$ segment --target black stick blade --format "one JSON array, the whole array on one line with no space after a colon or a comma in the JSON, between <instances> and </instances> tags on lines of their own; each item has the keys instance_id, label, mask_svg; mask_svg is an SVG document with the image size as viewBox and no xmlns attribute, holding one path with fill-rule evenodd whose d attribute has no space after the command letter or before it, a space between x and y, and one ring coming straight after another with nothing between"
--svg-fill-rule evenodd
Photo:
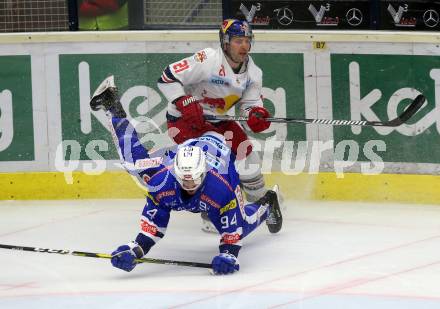
<instances>
[{"instance_id":1,"label":"black stick blade","mask_svg":"<svg viewBox=\"0 0 440 309\"><path fill-rule=\"evenodd\" d=\"M426 101L426 97L420 93L413 101L403 113L396 118L394 119L384 123L385 126L389 126L394 127L402 125L404 123L410 119L422 106L425 102Z\"/></svg>"}]
</instances>

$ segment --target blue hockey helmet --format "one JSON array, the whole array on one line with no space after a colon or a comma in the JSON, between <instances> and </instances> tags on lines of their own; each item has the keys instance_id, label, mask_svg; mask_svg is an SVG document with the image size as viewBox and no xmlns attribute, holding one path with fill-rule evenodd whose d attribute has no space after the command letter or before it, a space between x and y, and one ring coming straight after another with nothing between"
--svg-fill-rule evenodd
<instances>
[{"instance_id":1,"label":"blue hockey helmet","mask_svg":"<svg viewBox=\"0 0 440 309\"><path fill-rule=\"evenodd\" d=\"M220 44L223 51L225 48L225 43L229 43L231 38L235 36L242 37L246 37L250 38L252 44L253 36L252 30L248 22L240 20L234 19L225 19L222 23L219 33L220 40Z\"/></svg>"}]
</instances>

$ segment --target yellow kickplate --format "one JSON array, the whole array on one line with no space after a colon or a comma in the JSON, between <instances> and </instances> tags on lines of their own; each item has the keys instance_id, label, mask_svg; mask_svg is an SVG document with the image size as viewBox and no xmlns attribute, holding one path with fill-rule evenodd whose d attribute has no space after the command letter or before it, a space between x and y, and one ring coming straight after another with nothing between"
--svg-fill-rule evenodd
<instances>
[{"instance_id":1,"label":"yellow kickplate","mask_svg":"<svg viewBox=\"0 0 440 309\"><path fill-rule=\"evenodd\" d=\"M310 200L355 201L378 202L400 202L426 204L440 204L440 177L433 175L413 175L393 174L365 175L354 173L346 173L343 178L337 178L335 173L301 174L293 176L277 172L265 175L267 187L271 188L274 184L278 184L285 199ZM0 200L72 199L138 198L142 198L146 195L145 191L135 179L124 171L104 172L100 175L90 175L80 172L73 172L71 180L71 184L67 183L63 173L55 172L9 173L0 173Z\"/></svg>"}]
</instances>

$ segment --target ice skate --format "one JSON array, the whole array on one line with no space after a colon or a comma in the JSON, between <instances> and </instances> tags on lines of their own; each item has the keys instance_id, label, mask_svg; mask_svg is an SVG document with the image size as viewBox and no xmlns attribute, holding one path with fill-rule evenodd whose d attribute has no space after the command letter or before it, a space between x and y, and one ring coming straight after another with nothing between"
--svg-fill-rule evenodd
<instances>
[{"instance_id":1,"label":"ice skate","mask_svg":"<svg viewBox=\"0 0 440 309\"><path fill-rule=\"evenodd\" d=\"M278 197L279 189L278 185L275 185L272 190L268 190L264 197L259 200L263 204L269 204L269 213L266 222L270 233L277 233L281 230L282 226L282 221L283 221Z\"/></svg>"},{"instance_id":2,"label":"ice skate","mask_svg":"<svg viewBox=\"0 0 440 309\"><path fill-rule=\"evenodd\" d=\"M90 101L90 106L93 111L97 111L101 109L107 112L108 111L114 116L120 118L125 118L126 114L120 102L118 97L117 88L114 82L114 77L115 76L111 75L104 80L98 87L92 97Z\"/></svg>"}]
</instances>

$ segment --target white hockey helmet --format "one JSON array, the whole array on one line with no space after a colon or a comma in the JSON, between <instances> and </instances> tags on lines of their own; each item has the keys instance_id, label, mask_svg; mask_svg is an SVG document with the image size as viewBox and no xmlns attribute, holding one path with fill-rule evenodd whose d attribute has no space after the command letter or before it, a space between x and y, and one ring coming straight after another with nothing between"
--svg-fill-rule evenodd
<instances>
[{"instance_id":1,"label":"white hockey helmet","mask_svg":"<svg viewBox=\"0 0 440 309\"><path fill-rule=\"evenodd\" d=\"M174 171L176 179L184 190L193 191L199 188L203 182L206 175L206 159L205 154L201 148L196 146L186 146L178 149L177 153L174 159Z\"/></svg>"}]
</instances>

